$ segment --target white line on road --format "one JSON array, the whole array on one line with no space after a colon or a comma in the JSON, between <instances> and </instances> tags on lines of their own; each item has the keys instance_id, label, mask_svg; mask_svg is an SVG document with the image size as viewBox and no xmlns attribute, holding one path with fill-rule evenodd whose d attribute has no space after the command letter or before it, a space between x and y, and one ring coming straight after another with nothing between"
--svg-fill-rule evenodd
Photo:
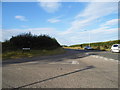
<instances>
[{"instance_id":1,"label":"white line on road","mask_svg":"<svg viewBox=\"0 0 120 90\"><path fill-rule=\"evenodd\" d=\"M79 64L79 62L77 61L70 61L68 62L58 62L60 63L56 62L58 63L54 62L48 64Z\"/></svg>"},{"instance_id":2,"label":"white line on road","mask_svg":"<svg viewBox=\"0 0 120 90\"><path fill-rule=\"evenodd\" d=\"M79 62L77 61L72 61L72 64L79 64Z\"/></svg>"},{"instance_id":3,"label":"white line on road","mask_svg":"<svg viewBox=\"0 0 120 90\"><path fill-rule=\"evenodd\" d=\"M114 61L119 62L119 60L111 59L104 57L95 55L91 55L92 57L104 59L106 61Z\"/></svg>"},{"instance_id":4,"label":"white line on road","mask_svg":"<svg viewBox=\"0 0 120 90\"><path fill-rule=\"evenodd\" d=\"M104 58L104 60L108 60L108 58Z\"/></svg>"},{"instance_id":5,"label":"white line on road","mask_svg":"<svg viewBox=\"0 0 120 90\"><path fill-rule=\"evenodd\" d=\"M84 53L87 55L89 55L89 53Z\"/></svg>"}]
</instances>

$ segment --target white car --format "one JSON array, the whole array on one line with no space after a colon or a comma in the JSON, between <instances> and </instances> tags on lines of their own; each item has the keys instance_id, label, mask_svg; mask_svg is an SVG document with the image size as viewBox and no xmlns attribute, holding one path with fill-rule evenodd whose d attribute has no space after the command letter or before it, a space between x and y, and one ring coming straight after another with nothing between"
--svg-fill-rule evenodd
<instances>
[{"instance_id":1,"label":"white car","mask_svg":"<svg viewBox=\"0 0 120 90\"><path fill-rule=\"evenodd\" d=\"M120 44L113 44L111 48L111 51L114 52L120 52Z\"/></svg>"}]
</instances>

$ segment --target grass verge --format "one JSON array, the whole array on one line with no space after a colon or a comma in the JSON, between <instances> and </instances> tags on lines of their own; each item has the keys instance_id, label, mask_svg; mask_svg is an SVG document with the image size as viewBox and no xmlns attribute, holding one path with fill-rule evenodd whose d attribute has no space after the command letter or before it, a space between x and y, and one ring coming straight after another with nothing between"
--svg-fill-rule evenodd
<instances>
[{"instance_id":1,"label":"grass verge","mask_svg":"<svg viewBox=\"0 0 120 90\"><path fill-rule=\"evenodd\" d=\"M2 58L3 60L10 59L16 59L20 58L29 57L42 56L54 55L59 54L65 53L65 50L62 48L56 48L58 49L50 50L30 50L30 52L22 52L22 50L15 51L11 51L5 52L2 54Z\"/></svg>"},{"instance_id":2,"label":"grass verge","mask_svg":"<svg viewBox=\"0 0 120 90\"><path fill-rule=\"evenodd\" d=\"M79 49L84 50L84 48L78 47L64 47L62 48L69 49ZM110 51L110 49L101 48L97 49L98 48L93 47L94 50L98 50L105 51Z\"/></svg>"},{"instance_id":3,"label":"grass verge","mask_svg":"<svg viewBox=\"0 0 120 90\"><path fill-rule=\"evenodd\" d=\"M62 48L69 49L82 49L84 48L76 47L64 47Z\"/></svg>"}]
</instances>

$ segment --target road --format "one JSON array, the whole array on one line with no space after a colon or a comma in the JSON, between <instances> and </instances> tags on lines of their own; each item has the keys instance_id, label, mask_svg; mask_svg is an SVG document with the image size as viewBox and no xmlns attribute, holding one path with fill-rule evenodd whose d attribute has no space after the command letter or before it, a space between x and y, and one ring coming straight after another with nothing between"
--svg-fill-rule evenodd
<instances>
[{"instance_id":1,"label":"road","mask_svg":"<svg viewBox=\"0 0 120 90\"><path fill-rule=\"evenodd\" d=\"M76 50L72 50L66 49L66 53L65 54L49 56L37 57L20 59L12 60L8 60L3 62L2 71L2 87L5 88L10 88L14 89L15 88L19 89L24 88L118 88L118 62L115 60L105 60L101 58L96 58L91 55L93 55L97 53L98 56L98 51L94 52L92 51ZM100 52L100 54L102 53L104 52ZM88 54L85 53L90 53Z\"/></svg>"},{"instance_id":2,"label":"road","mask_svg":"<svg viewBox=\"0 0 120 90\"><path fill-rule=\"evenodd\" d=\"M91 54L97 55L100 56L105 57L109 59L119 60L120 56L120 53L113 53L109 51L85 51L88 52Z\"/></svg>"}]
</instances>

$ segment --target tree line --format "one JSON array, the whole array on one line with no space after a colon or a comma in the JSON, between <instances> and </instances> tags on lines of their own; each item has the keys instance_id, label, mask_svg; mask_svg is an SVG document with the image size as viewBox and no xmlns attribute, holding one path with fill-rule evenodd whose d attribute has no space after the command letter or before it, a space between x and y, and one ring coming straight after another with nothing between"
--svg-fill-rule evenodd
<instances>
[{"instance_id":1,"label":"tree line","mask_svg":"<svg viewBox=\"0 0 120 90\"><path fill-rule=\"evenodd\" d=\"M55 38L53 38L48 35L40 35L36 36L38 35L32 35L29 31L29 33L20 34L16 36L12 36L12 38L9 38L11 39L4 41L6 42L2 42L2 48L3 52L9 50L21 50L23 48L39 49L54 49L60 47L60 45Z\"/></svg>"}]
</instances>

